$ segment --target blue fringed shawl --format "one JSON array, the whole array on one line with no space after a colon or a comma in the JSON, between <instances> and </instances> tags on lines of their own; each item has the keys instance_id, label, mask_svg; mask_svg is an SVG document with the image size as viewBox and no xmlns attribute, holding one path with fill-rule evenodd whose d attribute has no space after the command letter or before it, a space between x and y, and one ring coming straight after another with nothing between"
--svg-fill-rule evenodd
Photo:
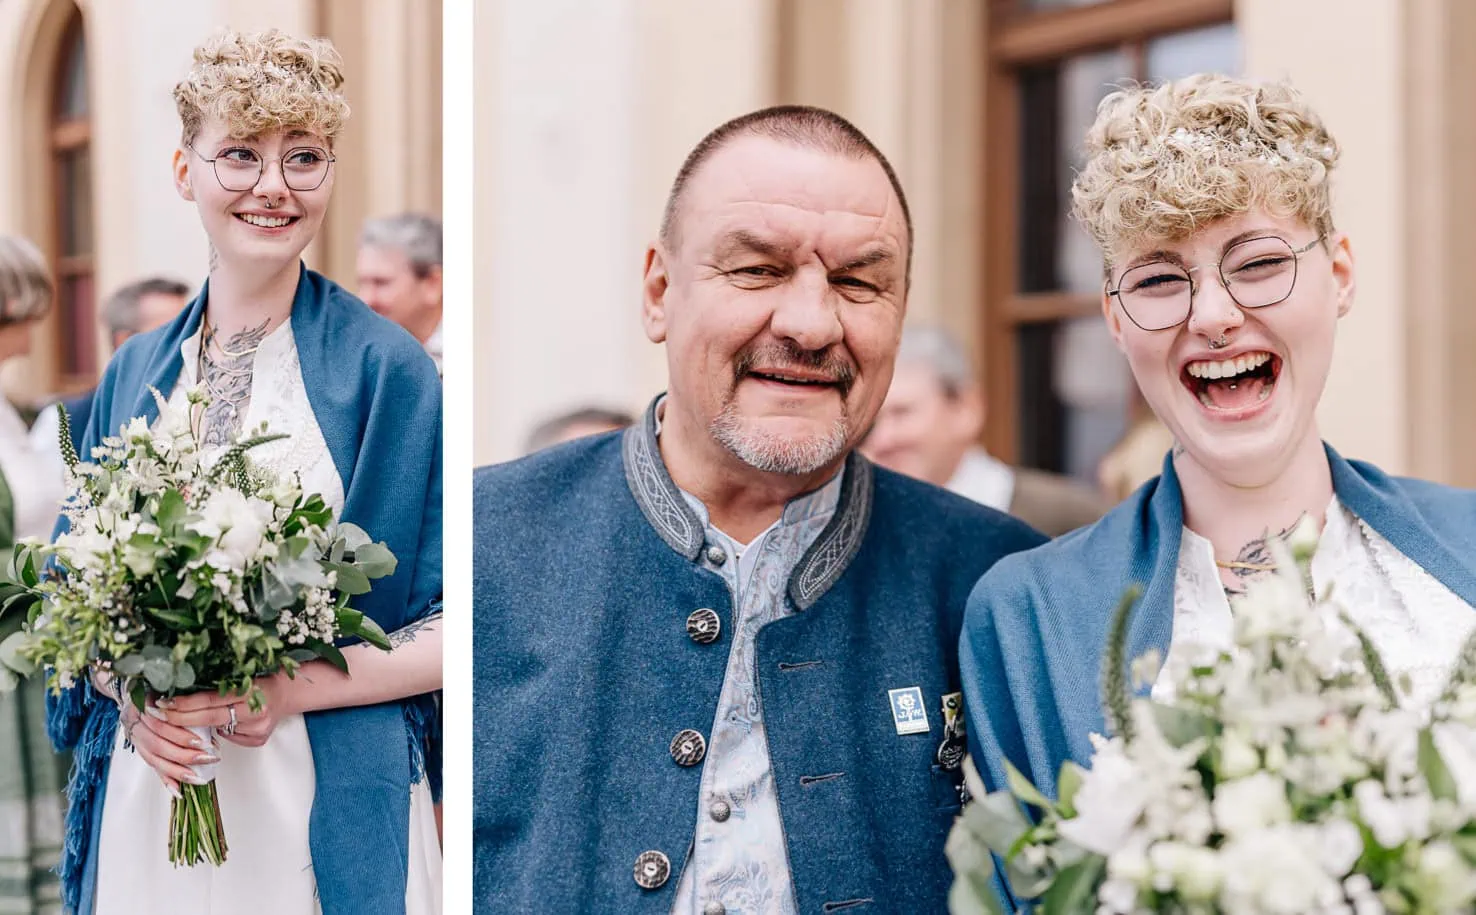
<instances>
[{"instance_id":1,"label":"blue fringed shawl","mask_svg":"<svg viewBox=\"0 0 1476 915\"><path fill-rule=\"evenodd\" d=\"M1183 522L1182 494L1170 456L1161 474L1097 523L1035 549L1005 557L982 578L968 601L960 648L960 667L967 708L970 751L990 791L1005 786L1005 759L1052 797L1060 765L1067 759L1088 766L1091 756L1090 733L1106 733L1099 686L1102 656L1113 611L1131 584L1145 587L1130 623L1128 662L1155 647L1165 658L1172 634L1173 596ZM1369 464L1347 461L1327 447L1334 491L1341 503L1468 604L1476 606L1476 493L1418 480L1391 477ZM996 879L996 890L1009 902L1004 886Z\"/></svg>"},{"instance_id":2,"label":"blue fringed shawl","mask_svg":"<svg viewBox=\"0 0 1476 915\"><path fill-rule=\"evenodd\" d=\"M389 632L440 608L442 581L442 487L441 385L433 363L407 331L377 315L336 284L303 267L290 316L308 398L345 487L344 518L386 542L400 560L395 576L380 581L354 604ZM305 717L315 764L316 792L310 820L310 846L324 915L403 915L408 864L409 786L426 774L436 798L440 789L439 715L432 695L401 702L309 713ZM72 748L75 758L61 867L64 905L79 915L92 915L98 843L108 766L116 735L117 707L83 683L49 702L48 729L57 748ZM181 343L198 328L208 292L208 283L196 300L170 325L126 342L109 364L99 385L82 455L135 416L158 417L149 385L168 395L182 370Z\"/></svg>"}]
</instances>

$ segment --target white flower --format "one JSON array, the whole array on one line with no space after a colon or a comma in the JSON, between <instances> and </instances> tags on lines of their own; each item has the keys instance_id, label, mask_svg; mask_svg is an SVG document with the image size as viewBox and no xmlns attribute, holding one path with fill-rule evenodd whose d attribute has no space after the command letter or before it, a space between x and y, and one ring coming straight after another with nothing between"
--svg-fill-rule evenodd
<instances>
[{"instance_id":1,"label":"white flower","mask_svg":"<svg viewBox=\"0 0 1476 915\"><path fill-rule=\"evenodd\" d=\"M1327 873L1335 877L1342 877L1348 874L1364 851L1364 847L1361 833L1355 825L1346 819L1339 817L1324 822L1320 827L1321 832L1318 846L1321 863Z\"/></svg>"},{"instance_id":2,"label":"white flower","mask_svg":"<svg viewBox=\"0 0 1476 915\"><path fill-rule=\"evenodd\" d=\"M1287 798L1285 781L1266 772L1258 772L1243 778L1227 781L1218 785L1212 805L1215 821L1221 832L1231 837L1250 834L1269 826L1290 821L1291 811Z\"/></svg>"},{"instance_id":3,"label":"white flower","mask_svg":"<svg viewBox=\"0 0 1476 915\"><path fill-rule=\"evenodd\" d=\"M1207 848L1176 842L1160 842L1153 846L1148 855L1155 871L1169 875L1171 888L1176 888L1183 898L1190 901L1210 901L1216 896L1224 877L1217 852Z\"/></svg>"},{"instance_id":4,"label":"white flower","mask_svg":"<svg viewBox=\"0 0 1476 915\"><path fill-rule=\"evenodd\" d=\"M1414 882L1418 888L1421 911L1440 912L1468 911L1471 903L1476 897L1476 874L1462 856L1448 842L1440 841L1426 846L1420 851Z\"/></svg>"},{"instance_id":5,"label":"white flower","mask_svg":"<svg viewBox=\"0 0 1476 915\"><path fill-rule=\"evenodd\" d=\"M1341 891L1338 882L1328 875L1317 859L1318 830L1297 824L1282 824L1267 829L1233 838L1221 849L1220 865L1225 878L1221 898L1224 911L1266 913L1270 915L1301 915L1315 910L1325 902L1339 898Z\"/></svg>"},{"instance_id":6,"label":"white flower","mask_svg":"<svg viewBox=\"0 0 1476 915\"><path fill-rule=\"evenodd\" d=\"M1365 779L1354 786L1354 796L1361 820L1369 828L1378 844L1387 849L1394 849L1411 839L1421 839L1429 835L1431 800L1428 795L1413 795L1392 800L1385 792L1383 785L1374 779Z\"/></svg>"},{"instance_id":7,"label":"white flower","mask_svg":"<svg viewBox=\"0 0 1476 915\"><path fill-rule=\"evenodd\" d=\"M1103 855L1109 855L1122 846L1143 812L1153 784L1147 774L1125 755L1121 742L1104 740L1096 735L1091 736L1096 749L1092 764L1073 800L1077 816L1061 823L1058 829L1061 835L1084 849Z\"/></svg>"},{"instance_id":8,"label":"white flower","mask_svg":"<svg viewBox=\"0 0 1476 915\"><path fill-rule=\"evenodd\" d=\"M235 489L225 488L212 494L200 510L201 517L194 527L198 532L216 541L218 547L207 560L214 567L240 572L244 571L248 563L257 557L272 516L273 507L262 500L248 497Z\"/></svg>"},{"instance_id":9,"label":"white flower","mask_svg":"<svg viewBox=\"0 0 1476 915\"><path fill-rule=\"evenodd\" d=\"M146 443L150 441L152 436L148 423L143 417L134 417L123 429L122 439L129 442Z\"/></svg>"},{"instance_id":10,"label":"white flower","mask_svg":"<svg viewBox=\"0 0 1476 915\"><path fill-rule=\"evenodd\" d=\"M1220 744L1220 776L1224 779L1229 780L1244 777L1258 770L1261 763L1259 754L1240 728L1228 728L1223 735Z\"/></svg>"}]
</instances>

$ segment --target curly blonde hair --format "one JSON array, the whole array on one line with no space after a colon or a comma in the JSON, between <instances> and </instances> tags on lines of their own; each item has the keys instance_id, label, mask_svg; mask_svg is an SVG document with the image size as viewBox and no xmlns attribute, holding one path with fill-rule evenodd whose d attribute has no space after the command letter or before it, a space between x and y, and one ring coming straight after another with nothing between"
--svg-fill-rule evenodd
<instances>
[{"instance_id":1,"label":"curly blonde hair","mask_svg":"<svg viewBox=\"0 0 1476 915\"><path fill-rule=\"evenodd\" d=\"M186 143L193 142L205 121L214 118L225 122L233 139L242 139L279 129L319 133L332 143L350 113L342 89L344 78L342 58L327 38L297 39L274 29L254 34L223 30L194 51L194 63L187 77L173 91Z\"/></svg>"},{"instance_id":2,"label":"curly blonde hair","mask_svg":"<svg viewBox=\"0 0 1476 915\"><path fill-rule=\"evenodd\" d=\"M1301 94L1286 83L1259 84L1220 75L1202 74L1156 86L1140 86L1115 91L1102 101L1086 140L1087 161L1072 187L1073 212L1099 244L1109 265L1114 253L1146 241L1182 239L1208 223L1261 206L1277 217L1297 217L1322 234L1333 231L1329 179L1340 153L1337 144Z\"/></svg>"}]
</instances>

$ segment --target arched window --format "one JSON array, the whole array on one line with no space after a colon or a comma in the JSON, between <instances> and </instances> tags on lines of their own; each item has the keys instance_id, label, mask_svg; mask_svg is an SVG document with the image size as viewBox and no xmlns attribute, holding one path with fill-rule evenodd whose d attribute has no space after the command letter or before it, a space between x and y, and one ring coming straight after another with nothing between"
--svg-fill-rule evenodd
<instances>
[{"instance_id":1,"label":"arched window","mask_svg":"<svg viewBox=\"0 0 1476 915\"><path fill-rule=\"evenodd\" d=\"M90 151L91 132L86 41L81 15L76 13L63 35L52 94L50 142L55 205L58 350L58 366L61 386L65 388L92 384L97 375L93 210Z\"/></svg>"}]
</instances>

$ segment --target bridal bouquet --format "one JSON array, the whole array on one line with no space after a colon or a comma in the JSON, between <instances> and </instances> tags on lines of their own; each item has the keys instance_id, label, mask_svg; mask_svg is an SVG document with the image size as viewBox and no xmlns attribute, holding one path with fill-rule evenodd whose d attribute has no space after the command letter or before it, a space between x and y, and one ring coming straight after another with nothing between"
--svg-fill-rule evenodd
<instances>
[{"instance_id":1,"label":"bridal bouquet","mask_svg":"<svg viewBox=\"0 0 1476 915\"><path fill-rule=\"evenodd\" d=\"M52 544L18 543L0 583L0 617L24 614L24 624L0 643L0 662L12 678L44 671L48 687L58 692L99 671L111 676L118 698L143 709L148 696L169 697L205 690L241 694L255 711L263 700L253 678L280 672L292 675L305 660L325 659L346 672L347 665L334 640L353 636L388 651L388 638L374 622L348 606L350 597L370 591L370 580L393 574L397 562L390 550L350 523L338 523L320 495L305 495L296 479L277 478L249 462L251 449L286 436L268 434L265 426L231 443L214 462L206 459L192 429L189 412L207 403L201 392L191 391L186 408L177 411L155 390L160 416L154 427L137 418L92 452L93 462L81 462L71 446L67 417L63 411L60 436L69 471L69 493L62 510L71 527ZM172 805L168 855L173 864L223 863L227 849L211 767L199 767L205 785L185 784ZM195 728L198 737L211 744L210 728Z\"/></svg>"},{"instance_id":2,"label":"bridal bouquet","mask_svg":"<svg viewBox=\"0 0 1476 915\"><path fill-rule=\"evenodd\" d=\"M989 885L995 853L1015 898L1043 913L1344 913L1348 914L1476 912L1476 638L1466 644L1445 691L1429 709L1417 712L1400 704L1407 685L1392 682L1370 642L1326 594L1309 598L1307 573L1316 535L1303 528L1281 552L1280 572L1251 586L1235 606L1234 646L1170 664L1163 672L1175 697L1166 703L1133 697L1124 648L1134 595L1125 598L1115 619L1104 664L1104 694L1112 738L1094 737L1091 770L1065 764L1051 800L1011 768L1007 789L985 796L976 770L966 772L974 798L955 825L947 850L956 874L949 905L957 915L1001 911ZM1151 683L1159 676L1159 660L1151 656L1133 662L1132 677Z\"/></svg>"}]
</instances>

